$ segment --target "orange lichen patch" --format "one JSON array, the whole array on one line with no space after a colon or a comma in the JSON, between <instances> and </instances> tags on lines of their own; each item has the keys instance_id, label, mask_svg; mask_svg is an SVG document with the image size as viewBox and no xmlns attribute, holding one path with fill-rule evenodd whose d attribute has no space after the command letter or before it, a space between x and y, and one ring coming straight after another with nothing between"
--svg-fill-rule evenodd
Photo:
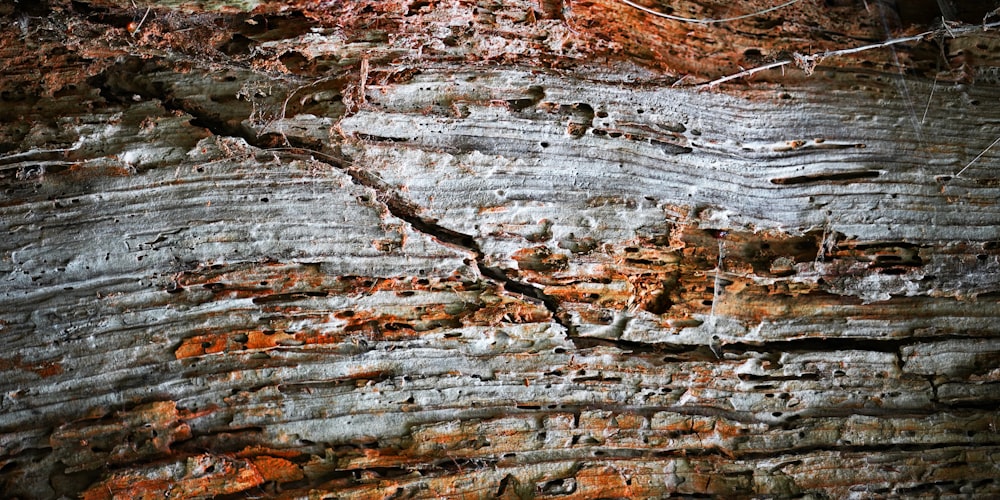
<instances>
[{"instance_id":1,"label":"orange lichen patch","mask_svg":"<svg viewBox=\"0 0 1000 500\"><path fill-rule=\"evenodd\" d=\"M648 420L645 416L628 413L616 415L615 420L618 428L623 429L640 429L648 425Z\"/></svg>"},{"instance_id":2,"label":"orange lichen patch","mask_svg":"<svg viewBox=\"0 0 1000 500\"><path fill-rule=\"evenodd\" d=\"M445 328L458 328L464 326L485 326L507 323L545 322L551 318L551 313L541 305L527 302L520 298L505 294L497 295L483 293L473 297L460 298L452 294L430 296L442 302L408 306L395 306L390 313L361 309L342 310L334 313L334 317L344 321L343 331L347 333L362 332L374 340L397 340L412 338ZM403 290L395 292L401 296L410 296L416 292Z\"/></svg>"},{"instance_id":3,"label":"orange lichen patch","mask_svg":"<svg viewBox=\"0 0 1000 500\"><path fill-rule=\"evenodd\" d=\"M638 309L657 315L663 327L674 330L701 316L714 315L736 319L748 325L789 317L810 317L845 314L845 307L856 309L851 315L881 315L886 312L863 308L859 298L837 288L874 274L905 275L918 272L927 260L925 248L904 242L851 242L840 235L813 231L799 236L776 231L761 231L704 229L690 223L676 226L670 234L604 246L602 252L570 255L566 270L521 272L524 280L545 285L545 293L560 300L561 309L574 312L586 324L609 325L621 310ZM969 260L979 249L947 249ZM998 252L984 249L978 259L983 260ZM911 300L900 297L894 301Z\"/></svg>"},{"instance_id":4,"label":"orange lichen patch","mask_svg":"<svg viewBox=\"0 0 1000 500\"><path fill-rule=\"evenodd\" d=\"M175 352L176 359L180 359L225 351L227 344L227 338L216 335L200 335L183 340Z\"/></svg>"},{"instance_id":5,"label":"orange lichen patch","mask_svg":"<svg viewBox=\"0 0 1000 500\"><path fill-rule=\"evenodd\" d=\"M659 461L655 463L626 460L610 465L587 465L575 473L573 478L561 481L564 486L568 481L575 487L558 491L561 495L543 495L538 498L578 499L593 498L657 498L667 494L682 496L706 494L726 498L751 496L753 484L751 474L720 474L725 466L717 456L695 459L679 458Z\"/></svg>"},{"instance_id":6,"label":"orange lichen patch","mask_svg":"<svg viewBox=\"0 0 1000 500\"><path fill-rule=\"evenodd\" d=\"M359 283L366 288L365 294L382 293L380 300L386 300L385 293L390 292L401 298L422 294L412 305L404 303L390 308L348 308L324 309L325 301L302 302L288 294L272 295L260 304L267 317L267 326L254 328L213 327L196 330L193 335L183 340L174 353L178 359L228 352L261 349L343 343L346 338L362 335L368 340L395 341L417 338L442 330L472 326L493 326L503 323L534 323L551 321L551 313L542 304L531 302L513 294L501 294L487 286L468 294L458 295L467 285L460 282L424 282L419 280L359 279Z\"/></svg>"},{"instance_id":7,"label":"orange lichen patch","mask_svg":"<svg viewBox=\"0 0 1000 500\"><path fill-rule=\"evenodd\" d=\"M422 427L414 432L413 447L402 451L405 455L414 457L425 456L429 454L445 454L453 457L500 456L506 453L514 453L527 450L539 449L544 446L544 441L538 439L538 425L533 416L511 416L475 421L450 422Z\"/></svg>"},{"instance_id":8,"label":"orange lichen patch","mask_svg":"<svg viewBox=\"0 0 1000 500\"><path fill-rule=\"evenodd\" d=\"M480 284L475 282L469 282L457 277L435 278L402 277L396 278L381 278L361 276L340 276L335 278L338 285L334 288L340 293L351 295L360 293L365 295L385 291L400 293L427 291L440 291L459 292L479 289Z\"/></svg>"},{"instance_id":9,"label":"orange lichen patch","mask_svg":"<svg viewBox=\"0 0 1000 500\"><path fill-rule=\"evenodd\" d=\"M428 498L451 498L444 495L450 490L456 492L460 491L452 487L436 488L428 484L430 481L419 480L419 472L413 471L409 479L380 480L380 476L376 473L368 472L362 474L363 485L357 485L357 481L342 479L335 479L322 484L315 491L336 492L336 495L324 495L315 497L325 500L336 498L347 498L359 500L382 500L394 494L405 494L414 498L420 498L417 492L424 492ZM454 498L469 498L464 496L458 496ZM450 476L445 477L450 480L455 480Z\"/></svg>"},{"instance_id":10,"label":"orange lichen patch","mask_svg":"<svg viewBox=\"0 0 1000 500\"><path fill-rule=\"evenodd\" d=\"M550 285L545 287L546 293L559 298L566 302L591 303L608 307L616 305L624 305L632 295L628 282L616 272L608 272L604 275L579 275L576 281L563 285Z\"/></svg>"},{"instance_id":11,"label":"orange lichen patch","mask_svg":"<svg viewBox=\"0 0 1000 500\"><path fill-rule=\"evenodd\" d=\"M713 432L717 434L722 439L729 441L738 439L742 436L746 435L750 429L745 425L728 421L723 419L716 419L713 423Z\"/></svg>"},{"instance_id":12,"label":"orange lichen patch","mask_svg":"<svg viewBox=\"0 0 1000 500\"><path fill-rule=\"evenodd\" d=\"M704 387L711 387L718 377L718 373L710 367L703 365L690 365L683 375L683 379L697 386ZM703 397L702 389L698 388L692 388L687 391L688 396L699 398ZM681 380L681 375L674 377L674 381Z\"/></svg>"},{"instance_id":13,"label":"orange lichen patch","mask_svg":"<svg viewBox=\"0 0 1000 500\"><path fill-rule=\"evenodd\" d=\"M17 369L37 373L41 378L46 378L63 373L63 369L60 363L53 361L46 361L34 363L24 362L22 356L19 354L9 359L0 359L0 372Z\"/></svg>"},{"instance_id":14,"label":"orange lichen patch","mask_svg":"<svg viewBox=\"0 0 1000 500\"><path fill-rule=\"evenodd\" d=\"M243 347L247 349L262 349L275 347L292 342L296 342L300 341L295 334L290 334L286 332L270 330L256 330L247 332L247 339Z\"/></svg>"},{"instance_id":15,"label":"orange lichen patch","mask_svg":"<svg viewBox=\"0 0 1000 500\"><path fill-rule=\"evenodd\" d=\"M171 479L146 479L137 475L121 475L101 482L80 494L81 500L127 500L131 499L142 500L150 500L168 498L167 493L173 483Z\"/></svg>"},{"instance_id":16,"label":"orange lichen patch","mask_svg":"<svg viewBox=\"0 0 1000 500\"><path fill-rule=\"evenodd\" d=\"M607 498L646 498L655 496L656 492L648 489L641 483L632 481L629 473L625 470L620 469L613 466L589 466L583 468L575 474L575 488L569 495L560 495L556 498L564 499Z\"/></svg>"},{"instance_id":17,"label":"orange lichen patch","mask_svg":"<svg viewBox=\"0 0 1000 500\"><path fill-rule=\"evenodd\" d=\"M275 328L251 329L232 329L216 328L200 330L204 332L183 340L181 344L175 351L175 358L180 359L219 353L272 348L284 346L289 347L313 344L335 344L343 341L351 329L329 331L325 330L304 329L293 332L286 329L290 326L292 315L295 321L302 321L307 318L312 318L319 322L327 321L330 315L324 312L313 314L299 314L297 308L275 308L269 313L286 313L289 318L279 318L270 323Z\"/></svg>"},{"instance_id":18,"label":"orange lichen patch","mask_svg":"<svg viewBox=\"0 0 1000 500\"><path fill-rule=\"evenodd\" d=\"M304 477L302 470L299 466L285 459L267 456L259 456L251 459L252 464L254 465L264 481L288 482L298 480Z\"/></svg>"},{"instance_id":19,"label":"orange lichen patch","mask_svg":"<svg viewBox=\"0 0 1000 500\"><path fill-rule=\"evenodd\" d=\"M83 500L190 498L210 497L237 493L263 484L265 480L256 466L246 461L222 456L206 454L188 458L182 468L170 464L144 469L132 469L115 473L109 478L96 484L81 494Z\"/></svg>"},{"instance_id":20,"label":"orange lichen patch","mask_svg":"<svg viewBox=\"0 0 1000 500\"><path fill-rule=\"evenodd\" d=\"M320 263L283 263L269 261L254 263L226 264L201 264L192 270L179 273L174 276L172 286L167 291L171 293L182 293L188 290L205 290L231 298L253 298L255 304L268 305L333 296L364 296L387 291L404 294L425 291L466 291L473 283L464 281L457 277L441 278L420 278L416 277L382 278L359 276L338 276L325 273Z\"/></svg>"},{"instance_id":21,"label":"orange lichen patch","mask_svg":"<svg viewBox=\"0 0 1000 500\"><path fill-rule=\"evenodd\" d=\"M302 451L291 449L280 449L268 447L260 445L256 445L252 446L248 446L235 455L238 458L252 458L262 456L276 457L286 459L292 459L300 457L304 454Z\"/></svg>"}]
</instances>

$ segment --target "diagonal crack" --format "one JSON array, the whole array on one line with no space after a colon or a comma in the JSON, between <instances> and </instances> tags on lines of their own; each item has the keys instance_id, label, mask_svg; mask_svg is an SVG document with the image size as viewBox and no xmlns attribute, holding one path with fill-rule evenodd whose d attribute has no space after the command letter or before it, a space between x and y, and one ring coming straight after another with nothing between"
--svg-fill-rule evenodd
<instances>
[{"instance_id":1,"label":"diagonal crack","mask_svg":"<svg viewBox=\"0 0 1000 500\"><path fill-rule=\"evenodd\" d=\"M356 184L375 190L391 214L405 221L418 231L431 236L440 242L457 248L472 254L478 271L482 276L501 285L504 290L543 304L550 312L556 322L565 328L568 338L575 339L577 331L567 312L561 310L559 300L545 293L543 289L526 282L518 281L511 277L501 268L486 265L485 254L474 237L443 227L436 222L418 215L420 207L411 201L404 198L373 173L353 167L346 167L347 160L320 153L330 160L317 160L346 172ZM308 150L299 150L308 153L314 153Z\"/></svg>"},{"instance_id":2,"label":"diagonal crack","mask_svg":"<svg viewBox=\"0 0 1000 500\"><path fill-rule=\"evenodd\" d=\"M278 148L269 148L265 146L258 146L265 150L279 152L302 159L311 159L322 163L346 173L356 185L367 187L378 193L378 200L383 203L392 215L410 224L415 230L430 236L440 242L471 254L475 262L477 270L483 277L501 285L504 290L530 300L541 303L552 315L554 321L565 329L570 340L576 343L577 331L567 311L561 310L559 299L545 293L543 289L526 282L519 281L511 277L501 268L487 265L485 261L485 254L473 236L443 227L435 221L418 215L421 210L420 206L403 197L394 189L371 172L348 165L351 161L338 155L298 147Z\"/></svg>"},{"instance_id":3,"label":"diagonal crack","mask_svg":"<svg viewBox=\"0 0 1000 500\"><path fill-rule=\"evenodd\" d=\"M356 185L367 187L378 193L377 199L384 204L392 215L408 223L417 231L428 235L442 243L469 253L473 256L478 273L485 278L501 285L506 291L543 304L552 315L554 320L566 329L568 338L575 342L577 331L567 311L561 311L559 299L545 293L543 289L526 282L515 280L501 268L486 265L484 253L474 237L442 226L435 221L418 215L421 210L420 206L403 197L394 189L371 172L351 166L350 161L339 154L320 151L292 144L287 147L276 147L272 137L260 135L245 127L235 126L187 101L170 95L169 89L159 87L138 85L126 78L121 78L117 72L107 72L91 79L90 83L100 90L105 98L125 102L129 100L119 97L137 94L147 99L157 98L165 109L187 113L192 116L191 125L202 127L217 136L242 138L253 147L295 158L318 161L347 174Z\"/></svg>"}]
</instances>

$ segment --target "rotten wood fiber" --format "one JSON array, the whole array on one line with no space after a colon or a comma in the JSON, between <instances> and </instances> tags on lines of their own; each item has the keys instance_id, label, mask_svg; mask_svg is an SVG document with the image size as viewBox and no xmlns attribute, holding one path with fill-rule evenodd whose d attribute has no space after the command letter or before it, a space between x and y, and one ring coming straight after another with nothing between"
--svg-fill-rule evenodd
<instances>
[{"instance_id":1,"label":"rotten wood fiber","mask_svg":"<svg viewBox=\"0 0 1000 500\"><path fill-rule=\"evenodd\" d=\"M700 26L685 55L665 50L643 58L634 45L682 47L685 30L609 0L588 2L347 2L323 9L286 2L205 2L222 10L154 8L140 29L126 29L139 12L124 2L77 2L2 11L17 20L1 31L0 148L0 491L17 498L348 498L875 497L991 497L1000 495L998 412L1000 401L1000 185L995 178L999 86L989 76L992 32L944 40L945 67L927 79L930 42L897 49L911 76L887 67L888 51L820 68L811 76L762 73L758 84L712 92L687 87L685 81L715 78L752 52L718 53L710 39L755 40L755 47L806 51L770 37L770 28L802 33L815 16L864 12L861 4L827 2L745 21L754 27ZM877 19L866 17L829 44L870 39ZM718 4L688 2L702 16L721 16ZM899 30L920 21L902 10Z\"/></svg>"}]
</instances>

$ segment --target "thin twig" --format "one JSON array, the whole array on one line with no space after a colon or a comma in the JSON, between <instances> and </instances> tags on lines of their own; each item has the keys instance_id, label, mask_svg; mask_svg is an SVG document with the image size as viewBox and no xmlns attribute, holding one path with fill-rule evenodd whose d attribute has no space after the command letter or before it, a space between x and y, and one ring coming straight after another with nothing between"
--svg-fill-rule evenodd
<instances>
[{"instance_id":1,"label":"thin twig","mask_svg":"<svg viewBox=\"0 0 1000 500\"><path fill-rule=\"evenodd\" d=\"M749 76L759 72L780 67L787 65L792 64L793 60L782 60L762 66L752 68L705 83L698 85L697 88L711 88L719 85L725 82Z\"/></svg>"},{"instance_id":2,"label":"thin twig","mask_svg":"<svg viewBox=\"0 0 1000 500\"><path fill-rule=\"evenodd\" d=\"M958 177L973 164L977 161L984 155L992 148L997 144L1000 143L1000 135L989 146L980 153L971 161L957 173L953 177Z\"/></svg>"},{"instance_id":3,"label":"thin twig","mask_svg":"<svg viewBox=\"0 0 1000 500\"><path fill-rule=\"evenodd\" d=\"M923 124L926 118L936 87L938 79L938 75L935 75L935 79L932 86L923 115L920 121L921 126Z\"/></svg>"},{"instance_id":4,"label":"thin twig","mask_svg":"<svg viewBox=\"0 0 1000 500\"><path fill-rule=\"evenodd\" d=\"M637 9L655 16L675 21L699 24L710 24L721 23L759 16L794 4L802 0L791 0L785 3L756 12L729 18L713 19L708 19L688 18L662 13L637 4L630 0L619 0L623 3Z\"/></svg>"},{"instance_id":5,"label":"thin twig","mask_svg":"<svg viewBox=\"0 0 1000 500\"><path fill-rule=\"evenodd\" d=\"M917 122L916 112L910 92L909 87L906 82L905 73L897 51L894 46L888 46L891 52L894 65L898 72L897 85L907 106L918 144L922 147L923 143L921 124ZM891 35L891 31L884 9L878 9L880 22L887 36ZM942 21L942 24L945 29L949 28L947 22Z\"/></svg>"},{"instance_id":6,"label":"thin twig","mask_svg":"<svg viewBox=\"0 0 1000 500\"><path fill-rule=\"evenodd\" d=\"M151 8L149 5L144 15L140 21L132 32L133 37L137 36L138 33L142 26L146 20L150 12Z\"/></svg>"},{"instance_id":7,"label":"thin twig","mask_svg":"<svg viewBox=\"0 0 1000 500\"><path fill-rule=\"evenodd\" d=\"M63 153L77 150L80 146L76 146L72 148L48 149L42 150L34 149L27 151L0 156L0 165L22 161L40 160L40 157L56 157L55 153Z\"/></svg>"},{"instance_id":8,"label":"thin twig","mask_svg":"<svg viewBox=\"0 0 1000 500\"><path fill-rule=\"evenodd\" d=\"M795 53L792 58L749 69L698 85L697 88L711 88L732 80L749 76L759 72L784 66L795 63L808 71L819 62L826 58L846 55L908 42L918 41L930 36L948 34L953 37L970 32L981 31L1000 26L1000 21L982 25L969 25L948 30L941 29L928 31L911 36L887 40L879 43L844 49L829 51L807 55Z\"/></svg>"}]
</instances>

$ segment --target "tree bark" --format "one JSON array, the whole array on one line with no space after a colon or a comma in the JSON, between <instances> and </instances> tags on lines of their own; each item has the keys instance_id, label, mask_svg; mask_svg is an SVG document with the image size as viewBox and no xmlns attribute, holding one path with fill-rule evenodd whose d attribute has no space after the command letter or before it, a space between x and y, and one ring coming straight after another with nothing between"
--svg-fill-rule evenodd
<instances>
[{"instance_id":1,"label":"tree bark","mask_svg":"<svg viewBox=\"0 0 1000 500\"><path fill-rule=\"evenodd\" d=\"M1000 415L1000 184L994 172L1000 152L996 36L988 9L954 5L931 11L879 2L772 2L473 1L347 2L318 7L309 2L161 2L148 9L128 1L53 2L5 6L0 45L0 339L0 490L15 498L302 498L994 497L1000 494Z\"/></svg>"}]
</instances>

